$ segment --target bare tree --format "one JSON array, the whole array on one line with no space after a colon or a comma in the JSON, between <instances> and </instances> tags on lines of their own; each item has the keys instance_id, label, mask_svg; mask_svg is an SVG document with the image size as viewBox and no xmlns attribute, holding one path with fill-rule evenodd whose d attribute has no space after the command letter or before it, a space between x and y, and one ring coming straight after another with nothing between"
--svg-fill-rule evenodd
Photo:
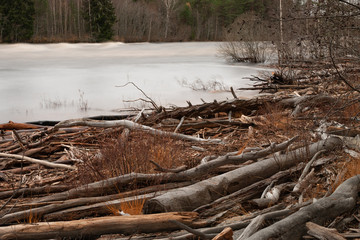
<instances>
[{"instance_id":1,"label":"bare tree","mask_svg":"<svg viewBox=\"0 0 360 240\"><path fill-rule=\"evenodd\" d=\"M165 8L165 31L164 36L166 40L168 36L169 27L170 23L170 19L173 13L175 8L178 1L179 0L162 0L163 4Z\"/></svg>"}]
</instances>

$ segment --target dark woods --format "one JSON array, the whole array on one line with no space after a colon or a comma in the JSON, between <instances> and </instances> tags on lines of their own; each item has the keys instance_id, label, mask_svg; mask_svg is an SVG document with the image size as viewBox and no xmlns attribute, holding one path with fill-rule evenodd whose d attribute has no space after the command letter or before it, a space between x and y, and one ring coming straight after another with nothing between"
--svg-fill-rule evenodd
<instances>
[{"instance_id":1,"label":"dark woods","mask_svg":"<svg viewBox=\"0 0 360 240\"><path fill-rule=\"evenodd\" d=\"M347 31L346 36L353 35L357 21L356 14L359 10L344 1L333 0L323 1L311 1L289 0L276 1L268 0L230 0L226 1L212 0L81 0L15 0L11 1L0 0L0 42L88 42L112 40L129 42L140 41L189 41L193 40L218 41L233 39L238 40L256 40L285 41L296 38L300 40L312 38L317 35L332 37L326 33L337 33L337 30ZM313 54L321 54L321 48ZM323 41L315 37L314 41Z\"/></svg>"}]
</instances>

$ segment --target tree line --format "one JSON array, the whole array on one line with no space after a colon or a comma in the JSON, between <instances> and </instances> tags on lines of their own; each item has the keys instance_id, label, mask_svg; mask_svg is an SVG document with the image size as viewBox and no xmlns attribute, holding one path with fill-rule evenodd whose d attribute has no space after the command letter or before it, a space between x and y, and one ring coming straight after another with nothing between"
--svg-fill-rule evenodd
<instances>
[{"instance_id":1,"label":"tree line","mask_svg":"<svg viewBox=\"0 0 360 240\"><path fill-rule=\"evenodd\" d=\"M360 0L60 0L0 0L0 42L96 42L111 40L128 42L147 41L217 41L228 40L243 41L266 40L278 43L306 39L322 45L321 41L327 41L330 36L354 36L359 19L356 10ZM316 43L313 51L321 55L321 50Z\"/></svg>"},{"instance_id":2,"label":"tree line","mask_svg":"<svg viewBox=\"0 0 360 240\"><path fill-rule=\"evenodd\" d=\"M5 42L56 42L60 41L75 42L86 41L84 42L114 40L130 42L135 41L177 41L200 40L223 40L225 28L232 23L235 18L246 12L251 11L263 14L266 8L271 5L271 0L152 0L32 0L0 0L0 41Z\"/></svg>"}]
</instances>

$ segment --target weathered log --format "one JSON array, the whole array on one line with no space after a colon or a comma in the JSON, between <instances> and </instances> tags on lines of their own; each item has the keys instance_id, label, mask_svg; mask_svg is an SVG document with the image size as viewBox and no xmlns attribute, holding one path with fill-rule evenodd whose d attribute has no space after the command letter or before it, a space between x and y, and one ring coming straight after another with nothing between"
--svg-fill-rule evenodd
<instances>
[{"instance_id":1,"label":"weathered log","mask_svg":"<svg viewBox=\"0 0 360 240\"><path fill-rule=\"evenodd\" d=\"M228 224L225 225L212 227L204 228L197 229L197 231L200 231L206 234L212 234L210 233L218 234L224 230L226 228L230 228L235 231L235 230L239 230L244 228L249 225L250 221L251 220L247 220L245 221L244 221ZM174 240L183 240L192 239L190 238L194 235L190 233L185 233L187 234L184 234L176 236L171 236L170 235L170 239ZM162 238L158 240L164 240L166 239ZM168 239L169 239L169 238L165 238Z\"/></svg>"},{"instance_id":2,"label":"weathered log","mask_svg":"<svg viewBox=\"0 0 360 240\"><path fill-rule=\"evenodd\" d=\"M314 87L314 85L287 85L269 84L271 85L265 84L261 84L263 85L257 86L246 88L239 88L236 90L269 90L286 89L303 89L311 87Z\"/></svg>"},{"instance_id":3,"label":"weathered log","mask_svg":"<svg viewBox=\"0 0 360 240\"><path fill-rule=\"evenodd\" d=\"M317 152L323 149L332 150L343 143L339 138L330 138L305 147L294 150L282 155L260 161L254 163L229 172L218 176L213 177L183 188L172 190L160 196L147 201L145 209L148 213L184 210L187 211L192 210L198 207L211 202L223 196L236 191L260 180L269 177L281 170L289 168L304 160L312 157Z\"/></svg>"},{"instance_id":4,"label":"weathered log","mask_svg":"<svg viewBox=\"0 0 360 240\"><path fill-rule=\"evenodd\" d=\"M231 209L235 203L241 203L248 200L260 195L264 188L268 185L273 181L282 182L287 178L303 168L304 163L301 163L296 166L283 171L277 173L266 179L257 182L239 190L233 193L220 198L214 201L209 204L204 205L194 210L195 211L201 213L201 217L205 217L214 215L218 212ZM314 166L318 166L335 159L335 157L325 157L318 160L314 163Z\"/></svg>"},{"instance_id":5,"label":"weathered log","mask_svg":"<svg viewBox=\"0 0 360 240\"><path fill-rule=\"evenodd\" d=\"M226 228L220 233L211 240L233 240L233 230L229 227Z\"/></svg>"},{"instance_id":6,"label":"weathered log","mask_svg":"<svg viewBox=\"0 0 360 240\"><path fill-rule=\"evenodd\" d=\"M308 234L315 237L319 239L334 240L346 240L345 238L338 233L336 229L332 229L326 228L322 226L316 224L312 222L308 222L307 221L306 226L308 229Z\"/></svg>"},{"instance_id":7,"label":"weathered log","mask_svg":"<svg viewBox=\"0 0 360 240\"><path fill-rule=\"evenodd\" d=\"M246 123L239 121L231 120L233 121L225 120L203 120L205 121L193 122L184 123L177 129L186 128L201 129L206 127L211 128L227 125L232 126L237 126L242 128L246 128L255 124L251 123ZM176 125L161 125L164 127L173 127Z\"/></svg>"},{"instance_id":8,"label":"weathered log","mask_svg":"<svg viewBox=\"0 0 360 240\"><path fill-rule=\"evenodd\" d=\"M197 214L192 212L177 212L175 213L167 213L148 215L120 216L112 216L102 217L71 221L47 222L42 222L31 224L22 224L4 227L0 227L0 238L5 240L16 239L18 240L23 239L45 239L70 237L75 238L86 238L98 236L105 234L111 234L120 233L125 234L142 233L166 231L178 229L178 226L170 222L170 220L175 220L193 227L199 227L206 224L203 222L195 221Z\"/></svg>"},{"instance_id":9,"label":"weathered log","mask_svg":"<svg viewBox=\"0 0 360 240\"><path fill-rule=\"evenodd\" d=\"M148 126L139 124L128 120L105 121L100 121L85 119L76 119L70 120L63 121L54 126L54 130L64 127L79 126L102 127L100 128L120 127L124 127L133 130L142 130L154 135L167 136L176 139L192 141L201 142L211 143L222 142L218 139L204 139L187 135L177 133L169 132L162 131Z\"/></svg>"},{"instance_id":10,"label":"weathered log","mask_svg":"<svg viewBox=\"0 0 360 240\"><path fill-rule=\"evenodd\" d=\"M212 170L223 165L241 163L250 160L255 160L259 158L264 157L272 153L286 149L289 145L295 141L297 137L291 139L279 144L274 144L265 149L255 152L247 152L234 156L230 156L231 154L219 157L211 161L190 169L177 173L168 173L150 174L132 173L96 182L81 186L62 193L59 193L36 200L37 202L52 201L56 201L85 196L89 197L92 196L96 196L103 192L104 189L116 189L116 187L122 186L130 183L135 180L138 182L161 181L182 181L193 180L202 176L208 173Z\"/></svg>"},{"instance_id":11,"label":"weathered log","mask_svg":"<svg viewBox=\"0 0 360 240\"><path fill-rule=\"evenodd\" d=\"M14 197L17 197L21 195L25 196L30 195L34 196L40 194L51 193L64 191L70 188L69 186L61 185L55 185L53 186L45 186L30 188L22 188L17 190L12 190L0 192L0 199L11 197L14 193L16 191Z\"/></svg>"},{"instance_id":12,"label":"weathered log","mask_svg":"<svg viewBox=\"0 0 360 240\"><path fill-rule=\"evenodd\" d=\"M4 124L0 124L0 129L3 130L12 130L29 129L35 129L44 128L41 126L37 126L37 125L22 123L17 123L10 121L9 122Z\"/></svg>"},{"instance_id":13,"label":"weathered log","mask_svg":"<svg viewBox=\"0 0 360 240\"><path fill-rule=\"evenodd\" d=\"M165 193L162 191L154 193L150 193L133 197L129 197L120 199L103 202L98 202L104 199L102 197L92 198L86 198L72 199L67 201L55 203L40 207L34 208L5 215L0 220L0 225L8 224L13 222L20 221L26 219L30 216L35 216L38 218L45 217L43 218L49 221L54 220L64 220L78 218L88 216L94 213L99 215L112 213L109 209L112 206L117 207L124 203L135 201L144 201L149 198ZM71 207L82 205L79 207L71 208ZM93 204L88 206L87 204Z\"/></svg>"},{"instance_id":14,"label":"weathered log","mask_svg":"<svg viewBox=\"0 0 360 240\"><path fill-rule=\"evenodd\" d=\"M275 238L284 239L300 239L306 232L306 228L305 224L310 221L320 225L326 221L330 220L344 213L353 209L357 201L358 192L360 191L360 175L356 175L343 182L330 196L321 199L308 206L304 207L297 212L282 220L253 234L248 240L258 240Z\"/></svg>"},{"instance_id":15,"label":"weathered log","mask_svg":"<svg viewBox=\"0 0 360 240\"><path fill-rule=\"evenodd\" d=\"M39 218L43 216L48 220L66 220L71 215L73 219L75 216L74 212L76 212L77 216L88 216L97 210L97 214L107 213L109 212L107 207L111 205L118 205L121 203L132 201L133 199L137 200L143 198L152 197L168 189L172 189L177 187L181 187L191 184L188 182L174 184L172 183L162 185L158 185L132 191L121 193L106 196L94 197L89 197L72 199L64 201L59 201L36 207L39 203L30 204L30 208L21 211L11 212L1 218L0 219L0 224L10 223L15 221L19 221L26 218L30 215L36 216ZM134 195L138 195L132 198L129 196L134 196ZM119 199L121 200L114 200Z\"/></svg>"},{"instance_id":16,"label":"weathered log","mask_svg":"<svg viewBox=\"0 0 360 240\"><path fill-rule=\"evenodd\" d=\"M285 107L293 107L295 108L291 115L295 117L306 107L314 107L325 106L331 104L332 104L337 101L336 100L335 98L327 95L321 94L317 95L307 95L299 97L284 99L280 101L280 104Z\"/></svg>"},{"instance_id":17,"label":"weathered log","mask_svg":"<svg viewBox=\"0 0 360 240\"><path fill-rule=\"evenodd\" d=\"M217 235L211 234L206 234L200 231L193 229L190 227L182 223L175 220L171 220L171 222L175 224L180 227L180 228L185 230L189 232L203 240L211 239Z\"/></svg>"},{"instance_id":18,"label":"weathered log","mask_svg":"<svg viewBox=\"0 0 360 240\"><path fill-rule=\"evenodd\" d=\"M195 117L199 116L204 117L213 115L219 112L230 112L228 111L237 112L241 112L244 114L250 114L254 110L256 110L266 102L276 102L272 98L266 97L258 97L260 98L244 99L233 99L225 101L200 104L187 107L182 107L178 108L173 111L169 112L163 112L150 116L146 121L153 122L158 122L165 118L171 118L180 119L184 116L189 118L191 117Z\"/></svg>"},{"instance_id":19,"label":"weathered log","mask_svg":"<svg viewBox=\"0 0 360 240\"><path fill-rule=\"evenodd\" d=\"M63 164L59 164L50 162L48 161L36 159L24 156L12 154L0 153L0 157L10 158L23 161L27 161L29 162L38 164L53 168L63 168L72 170L76 170L77 169L76 167Z\"/></svg>"}]
</instances>

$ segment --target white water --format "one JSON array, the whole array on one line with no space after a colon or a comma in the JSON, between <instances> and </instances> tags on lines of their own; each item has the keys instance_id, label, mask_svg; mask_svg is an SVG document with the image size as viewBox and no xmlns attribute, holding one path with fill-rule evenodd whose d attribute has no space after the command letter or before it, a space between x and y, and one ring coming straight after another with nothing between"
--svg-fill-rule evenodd
<instances>
[{"instance_id":1,"label":"white water","mask_svg":"<svg viewBox=\"0 0 360 240\"><path fill-rule=\"evenodd\" d=\"M258 74L259 71L268 70L259 66L246 64L229 64L223 59L216 56L219 43L209 42L193 42L189 43L163 43L159 44L147 43L124 44L120 43L85 44L0 44L0 123L11 121L21 122L43 120L61 120L86 116L119 114L116 109L131 107L141 107L142 102L128 103L123 100L133 100L145 97L135 87L130 85L120 88L114 86L132 81L160 105L165 106L173 105L180 106L186 106L186 99L194 104L201 103L201 98L206 101L221 100L232 97L231 93L222 91L195 91L180 84L179 81L184 80L190 83L194 82L198 79L205 83L216 81L222 82L227 89L231 86L235 88L249 86L249 81L242 78ZM249 97L256 93L250 91L238 92L241 97ZM79 108L87 103L88 110L82 112Z\"/></svg>"}]
</instances>

